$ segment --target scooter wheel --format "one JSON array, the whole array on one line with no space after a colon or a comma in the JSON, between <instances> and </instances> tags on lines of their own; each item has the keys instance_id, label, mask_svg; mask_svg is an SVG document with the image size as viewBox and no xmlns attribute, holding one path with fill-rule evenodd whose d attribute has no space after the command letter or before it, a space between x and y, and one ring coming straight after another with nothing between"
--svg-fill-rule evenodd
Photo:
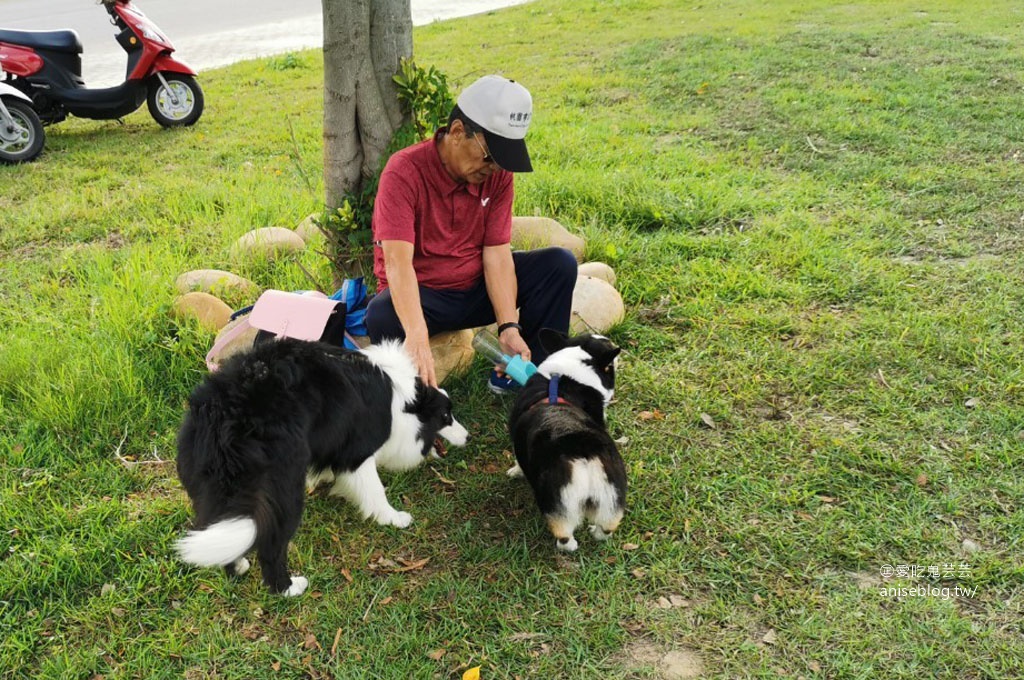
<instances>
[{"instance_id":1,"label":"scooter wheel","mask_svg":"<svg viewBox=\"0 0 1024 680\"><path fill-rule=\"evenodd\" d=\"M35 159L43 149L45 138L43 126L37 114L29 104L19 99L5 98L3 102L11 117L10 124L0 118L0 162L8 164L22 163Z\"/></svg>"},{"instance_id":2,"label":"scooter wheel","mask_svg":"<svg viewBox=\"0 0 1024 680\"><path fill-rule=\"evenodd\" d=\"M200 118L204 107L204 96L201 88L192 76L184 74L164 72L163 76L167 86L157 77L153 76L149 81L147 103L152 117L163 127L179 127L192 125Z\"/></svg>"}]
</instances>

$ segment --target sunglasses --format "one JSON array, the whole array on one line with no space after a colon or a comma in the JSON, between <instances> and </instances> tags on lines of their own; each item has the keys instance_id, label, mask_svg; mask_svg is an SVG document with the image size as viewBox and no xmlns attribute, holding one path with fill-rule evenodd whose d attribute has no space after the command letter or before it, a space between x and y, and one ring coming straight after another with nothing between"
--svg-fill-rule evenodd
<instances>
[{"instance_id":1,"label":"sunglasses","mask_svg":"<svg viewBox=\"0 0 1024 680\"><path fill-rule=\"evenodd\" d=\"M474 134L472 137L476 142L480 148L484 155L482 159L484 163L495 163L493 156L483 146L479 141L478 135Z\"/></svg>"}]
</instances>

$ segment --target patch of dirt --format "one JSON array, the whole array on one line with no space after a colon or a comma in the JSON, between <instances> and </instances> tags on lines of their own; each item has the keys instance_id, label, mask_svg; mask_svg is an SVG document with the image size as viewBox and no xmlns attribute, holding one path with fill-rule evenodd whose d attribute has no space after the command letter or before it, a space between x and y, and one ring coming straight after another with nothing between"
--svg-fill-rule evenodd
<instances>
[{"instance_id":1,"label":"patch of dirt","mask_svg":"<svg viewBox=\"0 0 1024 680\"><path fill-rule=\"evenodd\" d=\"M808 415L810 415L817 419L820 423L823 423L826 430L830 430L839 433L851 433L855 434L861 431L860 425L857 421L839 416L821 412L816 412Z\"/></svg>"},{"instance_id":2,"label":"patch of dirt","mask_svg":"<svg viewBox=\"0 0 1024 680\"><path fill-rule=\"evenodd\" d=\"M874 572L849 572L848 575L859 590L876 590L884 583L879 574Z\"/></svg>"},{"instance_id":3,"label":"patch of dirt","mask_svg":"<svg viewBox=\"0 0 1024 680\"><path fill-rule=\"evenodd\" d=\"M912 266L922 266L927 264L938 265L945 265L961 267L965 267L976 264L981 265L997 265L1002 262L1003 258L1000 254L988 253L979 253L979 254L963 257L954 257L936 256L927 258L919 256L907 255L896 257L895 261L903 265Z\"/></svg>"},{"instance_id":4,"label":"patch of dirt","mask_svg":"<svg viewBox=\"0 0 1024 680\"><path fill-rule=\"evenodd\" d=\"M648 640L637 640L623 649L621 662L623 666L630 670L656 670L662 680L688 680L702 677L705 671L703 660L695 651L684 648L668 649Z\"/></svg>"}]
</instances>

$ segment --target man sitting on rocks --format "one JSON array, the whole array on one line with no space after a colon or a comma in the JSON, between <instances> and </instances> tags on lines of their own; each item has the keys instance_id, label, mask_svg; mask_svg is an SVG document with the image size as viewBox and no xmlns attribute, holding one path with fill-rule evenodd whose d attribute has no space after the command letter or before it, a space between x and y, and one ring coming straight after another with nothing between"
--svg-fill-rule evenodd
<instances>
[{"instance_id":1,"label":"man sitting on rocks","mask_svg":"<svg viewBox=\"0 0 1024 680\"><path fill-rule=\"evenodd\" d=\"M481 78L463 90L445 128L438 130L433 138L393 154L381 175L374 210L375 271L380 290L368 306L365 323L372 343L389 338L402 338L425 383L437 385L429 338L437 333L484 326L497 322L499 339L505 352L539 363L546 357L537 335L545 327L568 333L577 266L573 253L558 247L513 252L510 244L514 190L512 173L533 171L524 139L532 116L532 97L521 84L492 74ZM504 393L517 387L509 377L494 371L488 383L493 392Z\"/></svg>"}]
</instances>

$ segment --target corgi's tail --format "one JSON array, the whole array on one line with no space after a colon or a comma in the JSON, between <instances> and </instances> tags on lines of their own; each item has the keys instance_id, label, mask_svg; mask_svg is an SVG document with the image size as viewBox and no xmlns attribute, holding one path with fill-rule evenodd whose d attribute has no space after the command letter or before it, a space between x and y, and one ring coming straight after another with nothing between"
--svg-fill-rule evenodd
<instances>
[{"instance_id":1,"label":"corgi's tail","mask_svg":"<svg viewBox=\"0 0 1024 680\"><path fill-rule=\"evenodd\" d=\"M237 517L217 522L201 530L189 532L175 544L181 561L195 565L207 567L214 566L226 566L233 563L247 553L255 543L257 535L257 526L254 519L246 517Z\"/></svg>"}]
</instances>

